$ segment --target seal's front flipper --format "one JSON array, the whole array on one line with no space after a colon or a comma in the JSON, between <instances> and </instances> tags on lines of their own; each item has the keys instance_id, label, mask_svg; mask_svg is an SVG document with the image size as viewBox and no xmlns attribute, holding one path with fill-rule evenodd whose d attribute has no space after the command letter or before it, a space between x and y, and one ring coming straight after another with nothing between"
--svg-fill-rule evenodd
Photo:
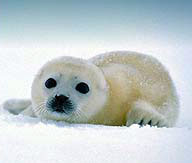
<instances>
[{"instance_id":1,"label":"seal's front flipper","mask_svg":"<svg viewBox=\"0 0 192 163\"><path fill-rule=\"evenodd\" d=\"M19 99L11 99L7 101L3 104L3 109L4 109L10 112L11 113L16 115L20 113L26 109L31 105L31 100Z\"/></svg>"},{"instance_id":2,"label":"seal's front flipper","mask_svg":"<svg viewBox=\"0 0 192 163\"><path fill-rule=\"evenodd\" d=\"M142 100L137 100L133 105L131 110L127 115L127 121L126 125L129 126L131 126L133 124L137 124L141 126L147 125L147 124L151 126L164 127L169 127L169 126L168 122L164 116L165 115L160 114L154 107L154 106L147 102Z\"/></svg>"}]
</instances>

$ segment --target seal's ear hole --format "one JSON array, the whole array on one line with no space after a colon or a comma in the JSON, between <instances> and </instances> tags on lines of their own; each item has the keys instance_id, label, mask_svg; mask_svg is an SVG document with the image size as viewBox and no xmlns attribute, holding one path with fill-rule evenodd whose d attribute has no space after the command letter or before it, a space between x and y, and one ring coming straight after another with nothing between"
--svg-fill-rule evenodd
<instances>
[{"instance_id":1,"label":"seal's ear hole","mask_svg":"<svg viewBox=\"0 0 192 163\"><path fill-rule=\"evenodd\" d=\"M45 83L46 88L48 88L48 89L56 87L57 83L55 79L51 78L49 78Z\"/></svg>"},{"instance_id":2,"label":"seal's ear hole","mask_svg":"<svg viewBox=\"0 0 192 163\"><path fill-rule=\"evenodd\" d=\"M84 83L85 82L81 82L77 84L75 88L77 91L83 94L85 94L89 92L89 88L88 84Z\"/></svg>"}]
</instances>

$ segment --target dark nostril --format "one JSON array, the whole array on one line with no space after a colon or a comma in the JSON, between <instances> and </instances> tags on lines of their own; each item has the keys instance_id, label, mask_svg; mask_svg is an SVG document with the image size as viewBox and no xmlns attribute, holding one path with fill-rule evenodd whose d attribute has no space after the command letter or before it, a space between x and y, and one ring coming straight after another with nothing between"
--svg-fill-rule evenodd
<instances>
[{"instance_id":1,"label":"dark nostril","mask_svg":"<svg viewBox=\"0 0 192 163\"><path fill-rule=\"evenodd\" d=\"M63 103L67 101L69 98L69 97L62 95L58 95L60 96L56 95L55 98L59 103Z\"/></svg>"}]
</instances>

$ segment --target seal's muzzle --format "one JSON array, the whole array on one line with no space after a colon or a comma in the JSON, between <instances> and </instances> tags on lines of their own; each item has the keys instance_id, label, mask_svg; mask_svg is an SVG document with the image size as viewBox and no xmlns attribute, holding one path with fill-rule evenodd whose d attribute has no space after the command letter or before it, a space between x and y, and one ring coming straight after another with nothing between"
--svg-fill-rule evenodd
<instances>
[{"instance_id":1,"label":"seal's muzzle","mask_svg":"<svg viewBox=\"0 0 192 163\"><path fill-rule=\"evenodd\" d=\"M51 109L52 112L65 113L67 114L71 112L74 108L73 109L73 105L70 99L68 99L70 98L64 95L56 95L55 97L50 100L48 100L47 104L47 108Z\"/></svg>"}]
</instances>

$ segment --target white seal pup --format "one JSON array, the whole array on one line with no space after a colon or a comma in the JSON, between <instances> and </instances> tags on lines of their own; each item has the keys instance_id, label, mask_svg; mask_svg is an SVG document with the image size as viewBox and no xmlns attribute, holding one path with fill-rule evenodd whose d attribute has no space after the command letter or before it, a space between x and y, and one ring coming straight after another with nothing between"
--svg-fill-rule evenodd
<instances>
[{"instance_id":1,"label":"white seal pup","mask_svg":"<svg viewBox=\"0 0 192 163\"><path fill-rule=\"evenodd\" d=\"M179 103L175 87L168 72L161 63L154 58L150 56L134 52L120 51L102 54L88 60L69 57L61 57L48 62L40 70L33 81L32 88L32 98L28 101L13 101L11 100L4 103L4 108L16 114L22 113L23 114L48 119L60 121L65 121L71 123L88 123L93 124L116 125L120 126L125 125L129 126L133 124L145 125L148 124L152 126L164 127L171 127L175 125L179 111Z\"/></svg>"}]
</instances>

